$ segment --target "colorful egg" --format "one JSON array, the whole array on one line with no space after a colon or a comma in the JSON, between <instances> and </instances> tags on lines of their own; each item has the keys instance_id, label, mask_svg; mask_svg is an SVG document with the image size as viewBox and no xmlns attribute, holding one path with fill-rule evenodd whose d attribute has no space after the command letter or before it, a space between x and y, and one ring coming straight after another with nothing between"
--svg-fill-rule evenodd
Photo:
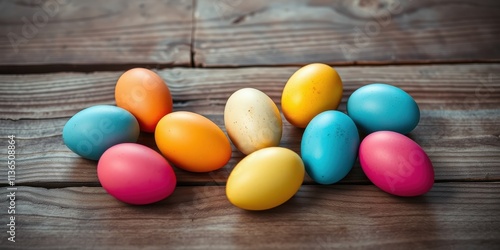
<instances>
[{"instance_id":1,"label":"colorful egg","mask_svg":"<svg viewBox=\"0 0 500 250\"><path fill-rule=\"evenodd\" d=\"M322 112L328 110L333 110L337 108L342 98L343 88L341 78L335 69L327 65L318 63L314 63L305 66L296 71L289 79L284 87L281 99L281 104L283 113L286 119L293 125L300 128L305 128L310 121L317 115Z\"/></svg>"},{"instance_id":2,"label":"colorful egg","mask_svg":"<svg viewBox=\"0 0 500 250\"><path fill-rule=\"evenodd\" d=\"M307 173L315 182L322 184L332 184L338 182L346 176L352 168L357 157L358 148L360 143L358 131L352 119L342 112L333 110L323 112L313 118L306 128L303 135L301 143L301 155L304 162Z\"/></svg>"},{"instance_id":3,"label":"colorful egg","mask_svg":"<svg viewBox=\"0 0 500 250\"><path fill-rule=\"evenodd\" d=\"M418 106L414 99L407 93L401 89L391 85L380 83L375 83L364 86L354 91L347 101L347 110L348 114L358 126L359 129L366 133L371 133L377 131L393 131L404 134L411 132L417 125L420 119L420 111Z\"/></svg>"},{"instance_id":4,"label":"colorful egg","mask_svg":"<svg viewBox=\"0 0 500 250\"><path fill-rule=\"evenodd\" d=\"M162 154L172 163L176 166L182 169L193 172L208 172L221 168L228 162L231 157L232 150L229 140L221 129L217 125L207 118L201 115L195 113L182 111L174 112L167 115L160 120L156 128L155 135L155 141Z\"/></svg>"},{"instance_id":5,"label":"colorful egg","mask_svg":"<svg viewBox=\"0 0 500 250\"><path fill-rule=\"evenodd\" d=\"M115 89L115 98L117 106L121 107L129 111L137 118L141 130L147 132L154 132L157 124L161 118L172 111L173 103L170 91L167 85L159 75L150 70L142 68L135 68L125 72L118 80Z\"/></svg>"},{"instance_id":6,"label":"colorful egg","mask_svg":"<svg viewBox=\"0 0 500 250\"><path fill-rule=\"evenodd\" d=\"M120 143L131 142L136 142L140 132L138 122L134 116L126 110L115 106L107 105L97 105L85 109L77 113L67 121L63 129L62 135L65 145L75 153L85 158L93 160L98 160L105 151L112 146Z\"/></svg>"},{"instance_id":7,"label":"colorful egg","mask_svg":"<svg viewBox=\"0 0 500 250\"><path fill-rule=\"evenodd\" d=\"M176 177L172 168L166 160L157 152L145 146L133 143L122 143L114 146L110 148L103 154L98 163L97 170L98 178L102 186L106 191L117 199L123 202L136 205L150 204L164 199L172 194L176 186Z\"/></svg>"},{"instance_id":8,"label":"colorful egg","mask_svg":"<svg viewBox=\"0 0 500 250\"><path fill-rule=\"evenodd\" d=\"M304 178L305 172L303 163L299 155L289 149L277 147L270 147L258 150L250 154L240 161L231 172L226 185L226 193L227 197L232 204L240 208L248 210L264 210L276 207L284 203L292 197L299 190Z\"/></svg>"},{"instance_id":9,"label":"colorful egg","mask_svg":"<svg viewBox=\"0 0 500 250\"><path fill-rule=\"evenodd\" d=\"M359 150L359 158L363 171L373 184L388 193L399 196L416 196L424 194L432 188L434 181L434 172L432 164L429 158L422 148L415 142L409 138L401 134L390 131L379 131L368 135L361 143Z\"/></svg>"},{"instance_id":10,"label":"colorful egg","mask_svg":"<svg viewBox=\"0 0 500 250\"><path fill-rule=\"evenodd\" d=\"M237 91L230 96L226 103L224 113L224 121L227 132L231 140L240 151L245 154L249 154L259 149L267 147L278 146L280 142L282 134L282 121L280 113L275 103L265 93L253 88L245 88Z\"/></svg>"}]
</instances>

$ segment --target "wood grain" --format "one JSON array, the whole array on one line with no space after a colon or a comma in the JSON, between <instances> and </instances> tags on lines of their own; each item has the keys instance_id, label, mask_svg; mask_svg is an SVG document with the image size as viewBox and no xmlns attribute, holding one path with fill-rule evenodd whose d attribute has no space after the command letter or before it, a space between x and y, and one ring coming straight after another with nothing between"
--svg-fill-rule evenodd
<instances>
[{"instance_id":1,"label":"wood grain","mask_svg":"<svg viewBox=\"0 0 500 250\"><path fill-rule=\"evenodd\" d=\"M500 7L499 1L448 0L402 1L382 0L366 1L362 0L350 1L295 0L269 1L264 0L241 1L198 0L196 6L196 19L194 39L194 65L205 67L268 65L301 65L313 62L325 62L333 64L388 64L442 62L497 61L500 57L500 18L498 14Z\"/></svg>"},{"instance_id":2,"label":"wood grain","mask_svg":"<svg viewBox=\"0 0 500 250\"><path fill-rule=\"evenodd\" d=\"M497 74L500 64L472 64L467 65L355 67L338 67L339 72L344 79L345 91L340 110L345 111L345 102L352 91L365 84L376 81L387 82L403 88L415 97L422 110L421 124L409 135L425 149L434 163L437 181L485 181L500 180L500 75ZM34 75L0 75L0 95L2 115L0 122L0 148L6 148L6 136L12 134L17 136L18 147L17 151L19 168L17 175L20 183L25 185L48 186L98 185L95 162L82 159L68 149L62 142L61 131L68 118L85 107L97 104L114 104L113 95L115 81L121 72L103 72L90 74L74 73L65 73ZM278 104L284 84L296 67L278 68L200 69L169 69L158 72L167 81L174 96L176 110L187 110L200 113L208 117L223 129L223 110L225 102L231 93L242 87L256 87L268 93ZM224 184L231 170L243 155L233 148L233 157L223 169L209 174L197 174L176 170L180 185ZM293 128L286 120L281 145L299 153L302 130ZM368 183L357 162L350 174L344 179L343 183ZM153 136L149 134L142 134L138 142L156 149ZM7 182L6 172L0 172L0 185ZM307 178L306 183L310 184L311 180Z\"/></svg>"},{"instance_id":3,"label":"wood grain","mask_svg":"<svg viewBox=\"0 0 500 250\"><path fill-rule=\"evenodd\" d=\"M437 183L431 191L422 197L412 198L400 198L389 195L370 185L303 186L294 198L278 208L262 212L250 212L241 210L228 203L223 186L178 187L172 196L156 204L145 206L130 206L116 200L99 187L78 187L58 189L19 187L16 193L16 244L10 244L5 237L0 237L0 243L12 249L59 249L63 248L114 249L130 249L141 247L152 249L260 249L277 247L291 249L367 248L386 249L440 249L444 248L461 249L474 248L495 249L500 243L500 183ZM7 189L1 187L0 196L6 201ZM1 209L0 216L5 219L7 210Z\"/></svg>"},{"instance_id":4,"label":"wood grain","mask_svg":"<svg viewBox=\"0 0 500 250\"><path fill-rule=\"evenodd\" d=\"M482 181L500 180L500 117L500 110L460 111L430 111L424 110L420 124L409 136L422 146L432 160L435 169L436 181ZM16 153L18 170L16 174L19 183L26 185L59 187L64 186L84 185L99 186L96 171L97 162L83 159L69 150L62 142L62 129L68 118L55 119L9 121L0 119L1 135L0 148L7 148L7 142L6 135L16 134L17 149ZM178 180L181 185L225 184L231 170L244 156L233 147L232 158L224 168L214 172L202 174L188 172L175 168ZM284 134L280 145L300 153L300 139L303 131L295 128L285 121ZM362 171L357 161L350 173L341 183L369 183ZM138 143L145 145L158 151L152 134L144 134L140 136ZM225 130L222 115L208 115L207 117ZM7 184L7 172L3 170L0 174L0 184ZM304 181L308 184L314 183L309 177Z\"/></svg>"},{"instance_id":5,"label":"wood grain","mask_svg":"<svg viewBox=\"0 0 500 250\"><path fill-rule=\"evenodd\" d=\"M0 1L0 45L2 72L7 69L22 73L22 68L32 71L56 71L61 68L81 70L90 65L96 70L114 65L190 65L205 66L300 65L312 62L326 62L334 64L379 64L439 62L498 61L500 57L500 50L497 45L500 41L500 18L497 14L500 7L497 1L448 0L404 1L379 0L375 1L321 1L315 0L269 1L169 0L150 0L126 3L115 0L104 3L96 1L47 0L43 1L28 0L24 1Z\"/></svg>"},{"instance_id":6,"label":"wood grain","mask_svg":"<svg viewBox=\"0 0 500 250\"><path fill-rule=\"evenodd\" d=\"M16 135L16 243L8 242L6 232L0 239L0 249L326 249L497 249L500 245L500 41L500 2L492 0L477 1L469 0L356 0L352 1L300 0L254 1L230 0L148 0L134 1L18 0L14 1L0 0L0 161L6 163L7 135ZM171 197L152 205L132 206L117 201L100 187L96 173L96 162L83 159L72 152L63 143L61 133L64 125L71 116L89 106L100 104L114 105L114 87L117 79L125 70L133 67L168 68L157 71L167 82L173 95L175 110L187 110L205 115L223 129L223 108L230 94L243 87L253 87L264 91L279 105L283 86L298 66L313 62L325 62L335 66L344 81L344 93L339 110L345 111L346 101L355 89L372 82L385 82L402 88L413 96L421 108L421 120L417 128L408 135L423 147L433 162L437 181L431 191L421 197L401 198L384 193L369 182L357 161L349 175L338 184L325 186L315 185L308 176L297 194L285 204L269 211L247 212L232 206L225 197L225 184L230 171L243 156L234 147L231 161L221 170L204 174L189 173L175 168L179 186ZM6 166L0 170L0 216L5 231L10 216ZM301 130L284 121L284 132L281 145L300 153ZM138 143L157 149L152 134L141 133Z\"/></svg>"},{"instance_id":7,"label":"wood grain","mask_svg":"<svg viewBox=\"0 0 500 250\"><path fill-rule=\"evenodd\" d=\"M1 1L0 16L0 65L5 66L59 65L118 64L183 65L191 65L190 50L191 45L193 0L150 0L125 2L117 0L104 1L94 0L86 1L64 0L47 0L43 1L27 0L25 1Z\"/></svg>"},{"instance_id":8,"label":"wood grain","mask_svg":"<svg viewBox=\"0 0 500 250\"><path fill-rule=\"evenodd\" d=\"M422 110L464 110L497 109L500 105L500 64L461 64L457 65L388 66L344 67L336 67L344 83L344 95L339 109L344 110L347 99L353 91L361 86L375 82L385 82L402 88L414 97ZM114 104L114 87L118 78L124 72L64 73L23 75L0 75L0 119L29 119L69 117L89 106L99 104ZM279 105L283 86L298 67L264 67L260 68L216 69L200 69L178 68L157 71L167 83L172 93L176 110L187 110L207 114L222 114L226 100L235 91L244 87L253 87L264 91Z\"/></svg>"}]
</instances>

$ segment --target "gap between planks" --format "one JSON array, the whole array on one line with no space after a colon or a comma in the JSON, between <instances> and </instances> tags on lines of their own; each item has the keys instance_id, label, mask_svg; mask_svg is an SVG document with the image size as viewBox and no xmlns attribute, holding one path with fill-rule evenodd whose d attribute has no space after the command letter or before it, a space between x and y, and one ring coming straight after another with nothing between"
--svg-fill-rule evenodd
<instances>
[{"instance_id":1,"label":"gap between planks","mask_svg":"<svg viewBox=\"0 0 500 250\"><path fill-rule=\"evenodd\" d=\"M28 182L21 185L10 186L5 184L0 184L0 188L17 187L15 188L24 187L40 188L49 189L62 189L67 188L90 187L102 187L99 183L91 182L80 183L76 182L70 182L66 183L56 182L52 183L48 182L38 183L30 183ZM374 184L367 180L368 181L340 182L328 185L324 185L316 183L310 182L305 182L300 186L319 186L324 187L349 186L355 187L356 186L371 186L376 188ZM434 184L459 184L490 183L499 183L499 179L492 179L486 180L482 179L456 180L451 179L449 180L435 180ZM177 187L226 187L226 182L214 181L212 182L178 182ZM381 189L380 192L384 192Z\"/></svg>"},{"instance_id":2,"label":"gap between planks","mask_svg":"<svg viewBox=\"0 0 500 250\"><path fill-rule=\"evenodd\" d=\"M161 70L178 68L191 69L234 69L257 68L276 68L299 67L305 66L310 63L294 64L257 65L211 66L195 65L192 60L190 67L186 65L164 64L113 64L91 64L87 65L65 64L33 65L4 65L0 66L0 75L8 75L12 74L19 75L63 73L82 73L115 72L124 72L133 68L147 68L153 70ZM446 66L474 64L484 65L500 63L500 60L467 60L445 61L409 61L386 63L388 62L364 61L360 61L340 63L325 63L330 66L335 68L352 67L375 67L398 66ZM192 56L194 57L195 52L191 51ZM319 60L318 63L324 63Z\"/></svg>"}]
</instances>

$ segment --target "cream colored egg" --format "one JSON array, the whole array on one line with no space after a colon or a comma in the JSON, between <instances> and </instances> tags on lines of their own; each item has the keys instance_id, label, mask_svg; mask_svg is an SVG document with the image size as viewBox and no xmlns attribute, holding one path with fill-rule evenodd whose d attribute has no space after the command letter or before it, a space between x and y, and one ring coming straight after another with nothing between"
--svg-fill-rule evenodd
<instances>
[{"instance_id":1,"label":"cream colored egg","mask_svg":"<svg viewBox=\"0 0 500 250\"><path fill-rule=\"evenodd\" d=\"M269 147L278 146L282 136L282 121L280 113L276 105L271 98L261 91L253 88L243 88L233 93L226 102L224 113L224 120L226 129L229 136L234 145L244 154L249 154L259 149Z\"/></svg>"}]
</instances>

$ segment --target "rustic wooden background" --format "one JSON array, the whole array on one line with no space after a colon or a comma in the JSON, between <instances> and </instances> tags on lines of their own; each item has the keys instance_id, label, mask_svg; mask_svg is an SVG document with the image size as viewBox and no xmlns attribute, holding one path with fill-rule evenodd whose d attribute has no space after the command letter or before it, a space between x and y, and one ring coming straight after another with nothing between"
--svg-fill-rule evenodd
<instances>
[{"instance_id":1,"label":"rustic wooden background","mask_svg":"<svg viewBox=\"0 0 500 250\"><path fill-rule=\"evenodd\" d=\"M363 0L341 1L303 0L282 1L204 0L81 1L71 0L0 0L0 137L1 166L0 249L108 248L113 249L154 248L167 249L262 249L271 248L294 249L361 248L386 249L500 249L500 1L476 0ZM179 185L172 196L156 204L144 206L130 206L115 200L101 188L96 175L96 162L82 159L70 151L62 142L62 127L71 116L83 108L98 104L114 104L114 86L120 74L130 68L139 66L155 69L168 83L173 95L175 110L189 110L205 115L223 128L223 111L225 102L231 93L242 87L255 87L265 92L279 104L281 91L287 80L298 67L312 62L325 62L335 67L343 79L345 90L340 110L344 111L347 98L358 87L374 82L385 82L401 87L414 97L421 108L422 116L420 125L408 135L424 148L435 166L436 183L430 192L420 197L400 198L382 192L369 182L357 162L349 175L338 184L327 186L315 185L308 177L296 196L278 208L262 212L243 211L231 205L225 197L224 184L231 170L244 155L234 150L232 160L221 170L205 174L195 174L176 169ZM7 135L16 135L16 243L8 242L7 155ZM302 130L294 128L285 121L282 145L299 153ZM156 148L152 134L141 134L139 143Z\"/></svg>"}]
</instances>

